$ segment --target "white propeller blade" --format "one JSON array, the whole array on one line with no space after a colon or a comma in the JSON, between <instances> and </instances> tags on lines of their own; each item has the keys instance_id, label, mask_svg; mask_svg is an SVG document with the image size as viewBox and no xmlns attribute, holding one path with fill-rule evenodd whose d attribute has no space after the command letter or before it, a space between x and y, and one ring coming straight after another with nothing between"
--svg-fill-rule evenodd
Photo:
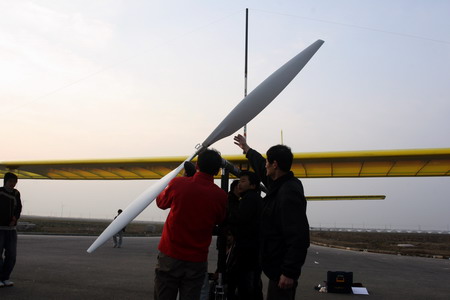
<instances>
[{"instance_id":1,"label":"white propeller blade","mask_svg":"<svg viewBox=\"0 0 450 300\"><path fill-rule=\"evenodd\" d=\"M182 164L159 180L156 184L151 186L146 190L127 207L123 211L120 215L117 216L114 220L102 233L87 250L88 254L94 251L100 246L109 240L115 234L121 230L126 226L146 208L164 189L168 184L184 167L184 161ZM197 154L198 151L190 157L185 161L191 161Z\"/></svg>"},{"instance_id":2,"label":"white propeller blade","mask_svg":"<svg viewBox=\"0 0 450 300\"><path fill-rule=\"evenodd\" d=\"M278 95L295 77L308 62L325 41L318 40L312 44L281 67L265 80L257 87L235 107L219 125L202 144L205 149L217 141L234 133L250 121L262 111L271 101L275 99Z\"/></svg>"},{"instance_id":3,"label":"white propeller blade","mask_svg":"<svg viewBox=\"0 0 450 300\"><path fill-rule=\"evenodd\" d=\"M308 62L325 41L319 40L312 44L281 67L258 86L233 109L203 143L201 148L185 161L191 161L201 150L208 147L217 141L232 134L249 122L263 110L293 79ZM144 210L164 189L168 184L183 168L184 161L180 166L159 180L156 184L151 186L129 205L103 232L89 248L86 252L91 253L122 229Z\"/></svg>"}]
</instances>

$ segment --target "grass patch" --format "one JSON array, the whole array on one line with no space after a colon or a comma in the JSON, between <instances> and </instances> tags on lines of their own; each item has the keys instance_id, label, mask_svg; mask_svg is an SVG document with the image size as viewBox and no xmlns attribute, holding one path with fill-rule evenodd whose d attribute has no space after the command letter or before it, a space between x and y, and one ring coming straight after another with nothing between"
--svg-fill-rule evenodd
<instances>
[{"instance_id":1,"label":"grass patch","mask_svg":"<svg viewBox=\"0 0 450 300\"><path fill-rule=\"evenodd\" d=\"M21 222L28 222L36 225L22 230L19 226L19 232L25 233L46 234L87 235L100 235L104 230L110 224L112 220L73 219L42 217L35 217L25 216L20 219ZM163 223L159 222L145 222L135 221L126 226L125 236L157 236L161 234L163 226Z\"/></svg>"},{"instance_id":2,"label":"grass patch","mask_svg":"<svg viewBox=\"0 0 450 300\"><path fill-rule=\"evenodd\" d=\"M407 233L368 232L345 232L323 231L311 231L311 239L313 243L331 246L335 246L364 251L382 252L395 254L419 256L450 258L450 234ZM401 245L408 244L413 246L405 247Z\"/></svg>"}]
</instances>

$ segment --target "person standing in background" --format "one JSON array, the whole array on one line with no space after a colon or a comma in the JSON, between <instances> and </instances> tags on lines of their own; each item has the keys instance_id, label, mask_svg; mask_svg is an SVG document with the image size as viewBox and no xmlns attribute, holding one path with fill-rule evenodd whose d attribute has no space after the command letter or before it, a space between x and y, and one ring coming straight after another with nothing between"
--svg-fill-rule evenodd
<instances>
[{"instance_id":1,"label":"person standing in background","mask_svg":"<svg viewBox=\"0 0 450 300\"><path fill-rule=\"evenodd\" d=\"M114 248L121 248L122 244L123 236L124 231L125 233L126 227L123 227L119 232L114 235L113 236ZM122 209L119 209L118 212L117 216L113 219L115 219L122 213Z\"/></svg>"},{"instance_id":2,"label":"person standing in background","mask_svg":"<svg viewBox=\"0 0 450 300\"><path fill-rule=\"evenodd\" d=\"M21 214L22 208L20 193L15 187L18 181L18 176L9 172L4 174L4 186L0 190L0 287L5 287L13 286L15 283L10 280L10 276L14 268L16 262L17 248L17 235L16 226Z\"/></svg>"}]
</instances>

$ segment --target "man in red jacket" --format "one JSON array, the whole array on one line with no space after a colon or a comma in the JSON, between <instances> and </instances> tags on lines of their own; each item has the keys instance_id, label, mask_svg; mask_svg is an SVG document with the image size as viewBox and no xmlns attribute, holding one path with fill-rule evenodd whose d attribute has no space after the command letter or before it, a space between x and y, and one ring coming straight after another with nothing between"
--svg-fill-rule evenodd
<instances>
[{"instance_id":1,"label":"man in red jacket","mask_svg":"<svg viewBox=\"0 0 450 300\"><path fill-rule=\"evenodd\" d=\"M198 170L193 177L177 177L172 180L164 191L157 197L156 202L160 209L171 209L166 220L158 248L160 252L155 272L155 294L157 300L175 300L179 291L181 299L199 299L202 285L207 268L207 261L208 251L211 241L214 226L222 222L226 213L227 194L214 183L214 175L218 174L222 163L221 155L216 151L207 149L198 156L197 166Z\"/></svg>"}]
</instances>

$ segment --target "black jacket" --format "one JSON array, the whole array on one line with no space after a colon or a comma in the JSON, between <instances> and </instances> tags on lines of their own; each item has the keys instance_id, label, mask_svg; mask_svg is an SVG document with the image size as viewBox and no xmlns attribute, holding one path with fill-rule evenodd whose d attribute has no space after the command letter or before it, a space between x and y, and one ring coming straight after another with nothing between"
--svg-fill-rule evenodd
<instances>
[{"instance_id":1,"label":"black jacket","mask_svg":"<svg viewBox=\"0 0 450 300\"><path fill-rule=\"evenodd\" d=\"M305 261L310 242L309 235L309 225L306 214L306 201L303 188L301 181L294 177L293 173L290 172L274 181L266 176L265 160L257 151L250 149L247 154L247 156L253 169L268 189L268 193L264 198L261 219L261 250L262 269L269 279L278 281L281 275L297 280L301 273L301 269Z\"/></svg>"},{"instance_id":2,"label":"black jacket","mask_svg":"<svg viewBox=\"0 0 450 300\"><path fill-rule=\"evenodd\" d=\"M18 220L20 216L22 209L22 205L19 191L14 188L12 192L8 192L4 187L0 187L0 226L9 226L14 216Z\"/></svg>"},{"instance_id":3,"label":"black jacket","mask_svg":"<svg viewBox=\"0 0 450 300\"><path fill-rule=\"evenodd\" d=\"M231 190L228 194L228 198L227 215L226 219L224 222L227 229L233 236L236 236L237 232L238 223L239 205L239 199Z\"/></svg>"},{"instance_id":4,"label":"black jacket","mask_svg":"<svg viewBox=\"0 0 450 300\"><path fill-rule=\"evenodd\" d=\"M262 199L258 192L254 190L249 190L242 194L239 203L238 217L237 219L236 248L239 264L245 269L255 270L260 269L259 265L260 225L260 219L262 204Z\"/></svg>"}]
</instances>

